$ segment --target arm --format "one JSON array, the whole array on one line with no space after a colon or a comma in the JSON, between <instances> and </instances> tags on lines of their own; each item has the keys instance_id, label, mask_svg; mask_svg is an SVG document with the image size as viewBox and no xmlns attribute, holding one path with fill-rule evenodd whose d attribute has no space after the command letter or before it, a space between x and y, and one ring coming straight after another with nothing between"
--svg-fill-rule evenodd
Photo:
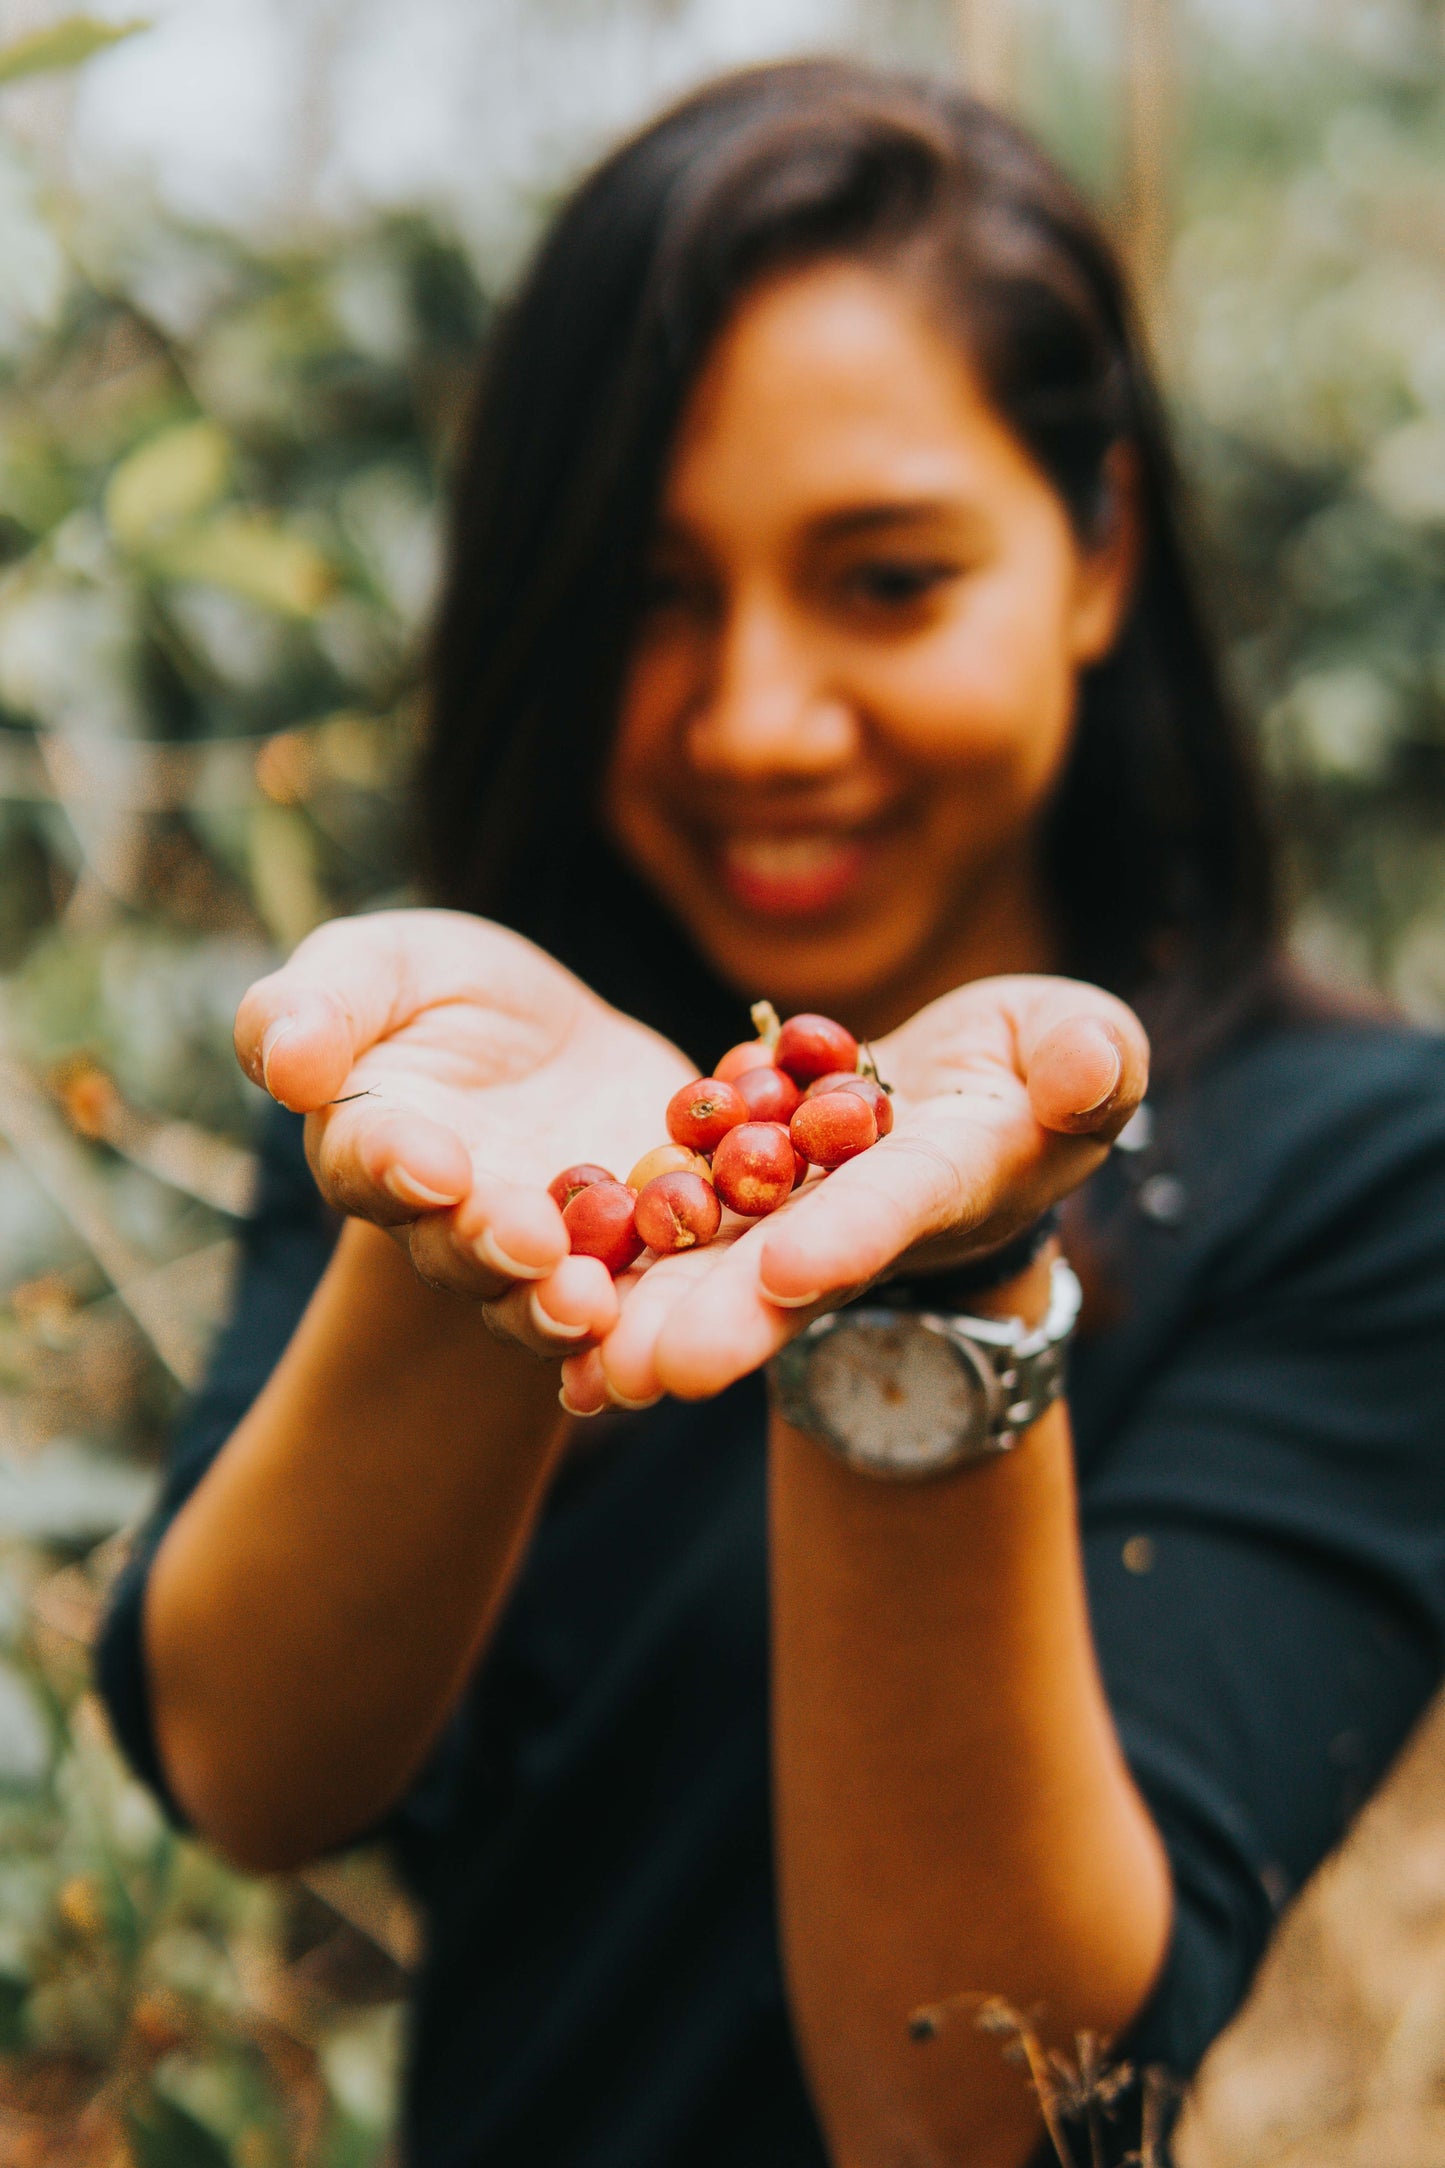
<instances>
[{"instance_id":1,"label":"arm","mask_svg":"<svg viewBox=\"0 0 1445 2168\"><path fill-rule=\"evenodd\" d=\"M242 1064L288 1105L307 1112L307 1153L324 1198L351 1218L286 1353L159 1543L145 1596L143 1624L151 1719L160 1761L177 1803L205 1834L250 1867L286 1866L358 1832L398 1797L443 1725L496 1617L562 1443L557 1360L615 1320L618 1294L597 1260L567 1255L567 1234L544 1183L582 1149L625 1170L652 1139L651 1107L689 1072L679 1054L608 1009L530 945L474 919L420 911L325 928L244 1002L236 1035Z\"/></svg>"},{"instance_id":2,"label":"arm","mask_svg":"<svg viewBox=\"0 0 1445 2168\"><path fill-rule=\"evenodd\" d=\"M492 1335L478 1306L427 1287L384 1233L352 1222L276 1372L162 1542L151 1572L145 1610L145 1642L158 1747L177 1801L202 1831L249 1868L271 1870L292 1865L363 1828L398 1796L440 1730L493 1622L565 1433L553 1367Z\"/></svg>"},{"instance_id":3,"label":"arm","mask_svg":"<svg viewBox=\"0 0 1445 2168\"><path fill-rule=\"evenodd\" d=\"M1116 2037L1142 2004L1163 1957L1169 1929L1169 1874L1162 1844L1127 1771L1095 1664L1083 1584L1068 1418L1057 1403L1012 1453L930 1483L895 1485L852 1473L812 1440L774 1420L772 1446L775 1762L783 1951L800 2045L837 2168L965 2160L974 2168L1019 2168L1039 2141L1037 2111L995 2041L962 2022L923 2052L908 2036L909 2011L965 1990L1003 1997L1023 2012L1043 2004L1045 2037L1067 2048L1080 2029ZM1047 1302L1045 1266L979 1306L1036 1319Z\"/></svg>"}]
</instances>

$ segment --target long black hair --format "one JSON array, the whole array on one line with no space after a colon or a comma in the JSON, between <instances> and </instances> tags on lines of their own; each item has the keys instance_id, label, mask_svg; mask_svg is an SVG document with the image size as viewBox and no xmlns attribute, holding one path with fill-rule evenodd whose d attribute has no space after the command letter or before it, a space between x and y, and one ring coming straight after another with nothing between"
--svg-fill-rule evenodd
<instances>
[{"instance_id":1,"label":"long black hair","mask_svg":"<svg viewBox=\"0 0 1445 2168\"><path fill-rule=\"evenodd\" d=\"M666 463L689 391L740 298L761 278L828 257L864 257L920 280L1088 544L1110 515L1109 451L1127 443L1137 466L1145 537L1136 597L1114 652L1085 678L1071 752L1050 809L1043 861L1065 967L1140 1004L1167 1058L1223 1029L1272 979L1275 919L1272 856L1249 752L1222 688L1182 547L1167 430L1115 255L1085 203L1030 138L986 107L939 84L828 59L765 67L723 78L686 100L611 155L566 202L493 338L457 479L449 569L435 649L430 732L421 774L422 845L432 895L515 925L573 966L600 991L707 1060L743 1023L738 995L717 987L681 932L618 860L600 830L600 786Z\"/></svg>"}]
</instances>

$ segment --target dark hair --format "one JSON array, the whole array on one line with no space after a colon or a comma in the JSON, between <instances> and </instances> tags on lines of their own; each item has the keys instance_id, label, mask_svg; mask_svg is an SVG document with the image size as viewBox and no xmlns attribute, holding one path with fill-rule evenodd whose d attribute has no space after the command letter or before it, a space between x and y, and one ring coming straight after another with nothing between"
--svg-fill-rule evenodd
<instances>
[{"instance_id":1,"label":"dark hair","mask_svg":"<svg viewBox=\"0 0 1445 2168\"><path fill-rule=\"evenodd\" d=\"M948 87L834 60L769 66L721 79L679 105L610 156L567 201L495 335L457 481L448 584L440 617L421 810L428 879L438 899L500 918L541 942L608 996L709 1060L742 1023L738 997L715 986L681 931L620 863L599 830L600 783L666 463L688 392L740 298L768 273L838 255L897 264L956 325L997 406L1058 492L1085 543L1109 516L1108 452L1128 442L1138 464L1146 535L1138 591L1115 651L1085 678L1072 750L1050 811L1044 862L1067 969L1133 999L1174 1054L1227 1026L1269 981L1274 950L1273 863L1251 761L1220 684L1182 548L1166 429L1114 253L1079 195L1024 133Z\"/></svg>"}]
</instances>

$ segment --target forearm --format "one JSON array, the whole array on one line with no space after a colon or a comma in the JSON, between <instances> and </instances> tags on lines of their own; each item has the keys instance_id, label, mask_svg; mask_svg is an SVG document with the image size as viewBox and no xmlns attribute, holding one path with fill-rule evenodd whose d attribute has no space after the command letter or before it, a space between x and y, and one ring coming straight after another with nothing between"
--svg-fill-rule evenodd
<instances>
[{"instance_id":1,"label":"forearm","mask_svg":"<svg viewBox=\"0 0 1445 2168\"><path fill-rule=\"evenodd\" d=\"M553 1367L491 1337L476 1305L427 1289L386 1235L352 1222L278 1369L164 1539L152 1569L145 1610L145 1640L158 1745L177 1799L207 1835L246 1864L291 1865L362 1828L398 1795L444 1724L495 1619L564 1434Z\"/></svg>"},{"instance_id":2,"label":"forearm","mask_svg":"<svg viewBox=\"0 0 1445 2168\"><path fill-rule=\"evenodd\" d=\"M1014 1453L924 1485L883 1483L845 1470L815 1442L775 1423L772 1452L775 1750L782 1929L792 2008L818 2106L838 2168L891 2168L966 2159L972 2168L1019 2168L1040 2137L1025 2083L965 2016L926 2048L909 2040L907 2018L914 2007L973 1990L1044 2014L1045 2037L1067 2046L1078 2029L1116 2035L1141 2005L1164 1953L1169 1921L1168 1871L1160 1842L1124 1765L1093 1658L1080 1558L1067 1416L1061 1405L1042 1419Z\"/></svg>"}]
</instances>

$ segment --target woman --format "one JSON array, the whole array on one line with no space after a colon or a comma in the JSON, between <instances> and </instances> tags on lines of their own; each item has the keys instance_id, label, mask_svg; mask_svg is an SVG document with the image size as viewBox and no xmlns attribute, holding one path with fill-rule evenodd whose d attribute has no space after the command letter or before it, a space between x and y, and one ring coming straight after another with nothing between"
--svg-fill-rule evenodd
<instances>
[{"instance_id":1,"label":"woman","mask_svg":"<svg viewBox=\"0 0 1445 2168\"><path fill-rule=\"evenodd\" d=\"M107 1633L101 1669L122 1739L175 1811L247 1865L283 1867L369 1830L387 1833L428 1921L407 2092L414 2163L933 2163L1019 2168L1043 2137L1029 2090L965 2014L923 2047L908 2013L949 1995L1004 1996L1061 2045L1087 2030L1186 2073L1239 2000L1279 1902L1324 1853L1429 1694L1445 1626L1445 1070L1433 1039L1305 1011L1275 965L1269 856L1251 782L1190 597L1159 414L1109 251L1069 187L1014 129L942 89L829 63L755 71L708 88L614 155L566 205L495 341L461 476L421 811L438 911L326 927L242 1005L240 1059L306 1125L318 1205L291 1115L273 1133L237 1311ZM741 1034L748 999L843 1013L897 1090L894 1134L741 1236L612 1280L568 1243L545 1183L579 1158L624 1171L659 1137L666 1098ZM1027 1393L964 1451L960 1417L927 1481L897 1482L890 1405L918 1411L853 1312L799 1340L866 1286L911 1348L919 1310L959 1315L985 1363L992 1320L1066 1338L1067 1292L1047 1211L1090 1178L1065 1227L1091 1292L1067 1401ZM822 1415L822 1345L854 1364L836 1418ZM1136 1121L1147 1050L1129 1000L1155 1035L1156 1093ZM761 1371L792 1341L771 1421Z\"/></svg>"}]
</instances>

